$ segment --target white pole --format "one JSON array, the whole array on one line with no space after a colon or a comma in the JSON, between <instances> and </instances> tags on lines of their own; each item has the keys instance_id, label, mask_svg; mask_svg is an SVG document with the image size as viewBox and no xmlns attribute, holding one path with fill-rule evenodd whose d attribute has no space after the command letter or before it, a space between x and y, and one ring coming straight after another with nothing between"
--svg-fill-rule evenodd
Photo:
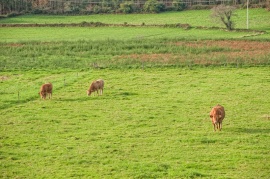
<instances>
[{"instance_id":1,"label":"white pole","mask_svg":"<svg viewBox=\"0 0 270 179\"><path fill-rule=\"evenodd\" d=\"M248 8L249 0L247 0L247 29L249 29L249 21L248 12Z\"/></svg>"}]
</instances>

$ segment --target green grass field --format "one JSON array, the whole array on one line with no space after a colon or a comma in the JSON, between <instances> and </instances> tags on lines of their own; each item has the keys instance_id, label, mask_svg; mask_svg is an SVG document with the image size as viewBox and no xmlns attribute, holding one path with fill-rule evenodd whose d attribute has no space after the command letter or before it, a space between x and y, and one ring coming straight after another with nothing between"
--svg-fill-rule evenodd
<instances>
[{"instance_id":1,"label":"green grass field","mask_svg":"<svg viewBox=\"0 0 270 179\"><path fill-rule=\"evenodd\" d=\"M269 174L269 117L269 98L267 94L270 86L269 67L258 68L197 68L193 70L182 68L118 70L92 70L88 72L64 71L19 71L1 73L8 78L1 84L1 178L88 178L195 178L199 177L212 178L267 178ZM212 106L218 103L224 105L226 110L226 116L222 132L214 132L208 115ZM86 92L91 79L103 78L105 82L104 95L87 97ZM41 84L50 80L54 85L53 99L44 101L39 98L37 93ZM18 101L18 90L21 96Z\"/></svg>"},{"instance_id":2,"label":"green grass field","mask_svg":"<svg viewBox=\"0 0 270 179\"><path fill-rule=\"evenodd\" d=\"M253 38L265 40L269 38L270 40L270 35L266 34L259 36L251 36L257 33L255 32L231 32L220 30L209 30L195 29L187 30L176 28L169 28L147 27L98 27L94 28L80 27L59 27L55 28L49 27L41 27L37 28L28 27L24 27L20 28L1 28L1 42L16 42L39 41L60 41L64 40L67 41L90 40L127 40L164 38L177 39L202 40L200 39L248 39Z\"/></svg>"},{"instance_id":3,"label":"green grass field","mask_svg":"<svg viewBox=\"0 0 270 179\"><path fill-rule=\"evenodd\" d=\"M121 14L116 15L114 14L92 15L82 16L77 16L43 15L28 15L20 16L12 18L0 20L0 23L30 23L34 24L39 23L43 24L60 23L69 23L92 22L100 22L108 24L124 24L125 22L129 24L141 25L143 23L147 24L145 25L157 24L161 25L166 24L177 24L175 23L189 24L192 26L197 26L210 27L214 26L225 27L215 22L210 18L211 10L189 10L191 11L173 12L169 12L157 14L129 14L125 15ZM249 25L251 29L270 30L268 21L270 17L270 12L263 9L249 9ZM233 17L236 24L236 28L245 29L246 27L246 9L241 9L236 11L237 16Z\"/></svg>"},{"instance_id":4,"label":"green grass field","mask_svg":"<svg viewBox=\"0 0 270 179\"><path fill-rule=\"evenodd\" d=\"M245 39L268 40L270 39L270 32L268 20L270 17L270 13L263 9L251 9L249 15L249 28L252 30L263 30L268 32L260 35L256 32L230 32L222 30L206 29L199 29L193 28L190 30L185 30L177 28L144 27L109 27L100 27L96 28L82 27L64 28L66 27L54 27L32 28L27 27L15 28L0 28L0 42L7 42L38 41L55 41L64 40L68 41L85 40L103 40L109 39L126 40L142 38L152 39L155 38L182 38L195 40L200 39ZM55 16L37 15L39 16L28 15L5 19L0 20L0 23L16 23L23 24L27 23L34 24L70 23L93 22L100 22L108 24L131 24L140 25L144 23L147 25L156 24L160 25L167 24L175 24L180 23L184 24L188 23L193 27L225 27L213 21L209 18L211 11L209 10L200 10L198 11L193 11L173 12L157 14L143 14L121 15L101 15L79 16ZM237 15L234 20L237 29L246 29L246 10L238 10Z\"/></svg>"},{"instance_id":5,"label":"green grass field","mask_svg":"<svg viewBox=\"0 0 270 179\"><path fill-rule=\"evenodd\" d=\"M175 178L227 178L236 179L257 178L268 179L270 168L269 142L270 138L270 98L268 94L270 87L270 50L269 33L258 35L254 32L243 32L193 28L189 30L174 28L146 27L98 27L94 28L78 27L33 27L29 28L13 27L0 27L0 178ZM208 11L186 11L177 13L125 15L63 16L24 16L1 20L0 23L64 23L86 21L85 18L94 18L89 21L142 24L141 18L147 24L154 21L164 25L170 15L176 24L177 15L183 13L192 22L207 21ZM225 107L226 113L222 131L214 132L209 116L210 108L219 103ZM105 80L104 96L87 96L86 92L91 82L99 77ZM251 19L255 17L252 29L270 31L265 20L259 23L258 17L268 17L269 12L259 9L253 9ZM40 86L46 82L52 82L54 87L52 100L41 100L38 94ZM244 14L245 10L239 10L239 14ZM193 27L201 24L191 23Z\"/></svg>"}]
</instances>

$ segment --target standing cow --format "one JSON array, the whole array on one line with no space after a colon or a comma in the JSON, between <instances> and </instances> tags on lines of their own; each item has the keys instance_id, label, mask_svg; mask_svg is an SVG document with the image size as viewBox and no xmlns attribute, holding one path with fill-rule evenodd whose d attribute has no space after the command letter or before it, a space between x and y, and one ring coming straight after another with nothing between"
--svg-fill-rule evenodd
<instances>
[{"instance_id":1,"label":"standing cow","mask_svg":"<svg viewBox=\"0 0 270 179\"><path fill-rule=\"evenodd\" d=\"M40 88L40 93L39 91L40 96L42 99L46 99L47 95L48 95L49 99L52 98L52 92L53 88L52 83L45 83L47 84L43 84Z\"/></svg>"},{"instance_id":2,"label":"standing cow","mask_svg":"<svg viewBox=\"0 0 270 179\"><path fill-rule=\"evenodd\" d=\"M98 79L100 80L93 81L90 86L88 90L87 91L87 95L90 96L92 92L98 91L97 92L98 95L102 95L103 94L104 82L102 79Z\"/></svg>"},{"instance_id":3,"label":"standing cow","mask_svg":"<svg viewBox=\"0 0 270 179\"><path fill-rule=\"evenodd\" d=\"M218 104L219 105L217 105L214 107L212 109L210 113L210 118L212 119L212 123L214 127L215 132L217 130L215 129L221 130L222 128L222 122L225 117L225 112L224 107Z\"/></svg>"}]
</instances>

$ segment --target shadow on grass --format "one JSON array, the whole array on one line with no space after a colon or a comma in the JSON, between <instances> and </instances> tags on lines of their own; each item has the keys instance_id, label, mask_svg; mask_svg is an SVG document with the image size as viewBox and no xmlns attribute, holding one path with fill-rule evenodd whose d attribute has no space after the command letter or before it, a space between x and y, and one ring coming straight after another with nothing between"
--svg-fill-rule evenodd
<instances>
[{"instance_id":1,"label":"shadow on grass","mask_svg":"<svg viewBox=\"0 0 270 179\"><path fill-rule=\"evenodd\" d=\"M268 134L270 133L270 129L253 128L233 128L232 130L233 132L244 133L251 134L264 133Z\"/></svg>"},{"instance_id":2,"label":"shadow on grass","mask_svg":"<svg viewBox=\"0 0 270 179\"><path fill-rule=\"evenodd\" d=\"M17 105L19 105L27 103L36 99L38 98L35 97L30 97L25 99L21 100L23 99L17 100L4 100L3 103L5 104L1 105L0 104L0 109L5 109L16 106Z\"/></svg>"},{"instance_id":3,"label":"shadow on grass","mask_svg":"<svg viewBox=\"0 0 270 179\"><path fill-rule=\"evenodd\" d=\"M123 92L119 93L119 95L124 96L129 96L138 95L138 93L128 92Z\"/></svg>"},{"instance_id":4,"label":"shadow on grass","mask_svg":"<svg viewBox=\"0 0 270 179\"><path fill-rule=\"evenodd\" d=\"M89 97L85 96L86 97L74 98L59 98L55 99L55 101L68 102L79 102L88 101L89 99Z\"/></svg>"},{"instance_id":5,"label":"shadow on grass","mask_svg":"<svg viewBox=\"0 0 270 179\"><path fill-rule=\"evenodd\" d=\"M86 97L72 98L59 98L55 99L55 101L68 102L83 102L93 100L97 101L102 100L108 99L108 97L102 96L84 96Z\"/></svg>"}]
</instances>

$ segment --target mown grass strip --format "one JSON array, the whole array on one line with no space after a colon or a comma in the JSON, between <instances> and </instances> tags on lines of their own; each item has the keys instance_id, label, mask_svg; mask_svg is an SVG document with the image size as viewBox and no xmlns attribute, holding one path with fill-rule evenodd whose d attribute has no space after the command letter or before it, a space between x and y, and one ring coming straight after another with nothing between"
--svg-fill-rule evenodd
<instances>
[{"instance_id":1,"label":"mown grass strip","mask_svg":"<svg viewBox=\"0 0 270 179\"><path fill-rule=\"evenodd\" d=\"M125 24L123 23L138 25L142 25L143 23L147 25L151 25L158 24L156 25L173 24L189 24L192 26L213 27L225 27L221 24L218 24L210 19L211 10L188 10L190 11L174 12L169 12L157 14L109 14L81 16L42 15L27 15L4 19L1 19L0 23L9 23L36 24L41 23L46 24L50 24L69 23L67 24L86 22L99 22L107 24ZM249 17L250 29L263 30L269 30L269 25L268 21L270 17L270 13L266 10L262 8L255 8L249 10ZM238 9L236 13L238 15L232 20L236 23L236 28L242 29L246 29L246 9Z\"/></svg>"},{"instance_id":2,"label":"mown grass strip","mask_svg":"<svg viewBox=\"0 0 270 179\"><path fill-rule=\"evenodd\" d=\"M5 87L9 84L20 84L22 91L22 100L34 95L32 99L27 102L13 104L1 110L0 125L1 146L0 151L1 170L0 177L5 178L69 178L74 177L85 178L184 178L209 177L219 178L222 171L222 178L267 178L270 169L268 164L269 158L269 120L263 116L269 114L269 98L267 94L269 87L269 67L243 68L222 68L195 68L191 70L187 68L162 68L122 70L114 69L91 70L80 73L77 79L77 71L55 70L37 70L2 72L1 75L6 75L6 80L1 82L1 86ZM226 115L221 132L213 132L212 124L208 115L211 107L218 103L225 105ZM41 100L37 94L40 83L46 80L50 80L56 85L52 100ZM105 82L104 95L87 97L86 92L91 79L103 78ZM12 99L13 94L1 94L5 88L1 88L0 93L1 101ZM65 75L68 85L64 86L62 81Z\"/></svg>"}]
</instances>

